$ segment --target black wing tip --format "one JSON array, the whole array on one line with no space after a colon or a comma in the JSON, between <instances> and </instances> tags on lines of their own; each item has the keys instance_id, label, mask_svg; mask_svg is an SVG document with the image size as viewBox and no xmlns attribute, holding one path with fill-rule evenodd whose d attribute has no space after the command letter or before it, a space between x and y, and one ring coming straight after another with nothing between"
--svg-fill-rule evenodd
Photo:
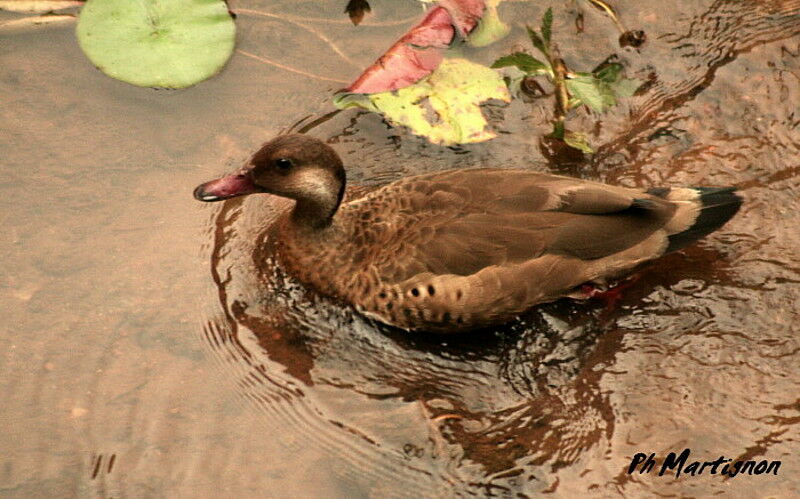
<instances>
[{"instance_id":1,"label":"black wing tip","mask_svg":"<svg viewBox=\"0 0 800 499\"><path fill-rule=\"evenodd\" d=\"M688 230L669 236L669 244L666 251L670 252L678 250L694 242L719 229L733 217L739 211L744 199L737 193L735 187L712 188L706 187L693 188L700 193L701 210L694 224Z\"/></svg>"}]
</instances>

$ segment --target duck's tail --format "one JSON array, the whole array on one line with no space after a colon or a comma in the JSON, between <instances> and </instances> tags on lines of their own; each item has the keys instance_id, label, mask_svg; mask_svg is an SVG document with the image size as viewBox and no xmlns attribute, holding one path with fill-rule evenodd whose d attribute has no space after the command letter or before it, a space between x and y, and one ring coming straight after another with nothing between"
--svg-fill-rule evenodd
<instances>
[{"instance_id":1,"label":"duck's tail","mask_svg":"<svg viewBox=\"0 0 800 499\"><path fill-rule=\"evenodd\" d=\"M678 207L673 218L667 228L670 232L667 252L676 251L719 229L737 213L743 201L733 187L718 188L697 187L693 188L658 188L649 190L648 193L676 203Z\"/></svg>"}]
</instances>

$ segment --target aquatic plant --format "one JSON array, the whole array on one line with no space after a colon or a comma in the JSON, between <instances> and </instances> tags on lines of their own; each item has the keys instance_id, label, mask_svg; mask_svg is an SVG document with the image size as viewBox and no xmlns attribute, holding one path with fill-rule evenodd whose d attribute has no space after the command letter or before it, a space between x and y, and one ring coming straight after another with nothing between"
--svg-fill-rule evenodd
<instances>
[{"instance_id":1,"label":"aquatic plant","mask_svg":"<svg viewBox=\"0 0 800 499\"><path fill-rule=\"evenodd\" d=\"M479 105L492 98L508 102L511 96L498 90L486 91L497 86L498 75L490 71L480 71L476 63L468 63L460 56L449 62L450 54L458 54L459 46L485 47L506 36L511 29L498 17L497 6L501 0L440 0L418 24L414 26L353 82L334 96L334 104L341 109L357 106L381 114L392 124L403 126L437 144L450 145L480 142L494 137L481 113ZM549 8L543 16L539 32L528 26L527 31L532 44L545 58L540 60L525 52L516 52L498 58L491 67L508 73L507 67L517 71L505 77L512 94L518 94L522 81L541 88L533 79L543 75L553 84L556 104L553 132L548 136L584 153L594 152L584 134L566 129L565 122L568 112L583 105L598 113L618 103L618 99L632 95L639 85L638 81L624 78L622 65L615 62L604 63L591 72L574 72L567 68L552 40L553 11ZM591 0L592 4L603 8L618 28L627 32L611 7L599 0Z\"/></svg>"},{"instance_id":2,"label":"aquatic plant","mask_svg":"<svg viewBox=\"0 0 800 499\"><path fill-rule=\"evenodd\" d=\"M543 16L539 33L528 25L527 31L532 44L544 57L544 62L524 52L518 52L501 57L493 63L492 68L515 67L519 72L516 76L506 78L509 86L519 90L524 79L545 76L550 80L555 89L554 93L556 98L554 128L550 136L563 141L569 146L587 153L594 152L584 134L567 130L565 124L568 110L585 105L596 112L602 112L617 104L618 99L631 96L641 84L638 80L622 78L623 68L621 64L610 62L604 63L592 72L573 72L569 70L552 42L552 26L553 16L552 9L548 9Z\"/></svg>"}]
</instances>

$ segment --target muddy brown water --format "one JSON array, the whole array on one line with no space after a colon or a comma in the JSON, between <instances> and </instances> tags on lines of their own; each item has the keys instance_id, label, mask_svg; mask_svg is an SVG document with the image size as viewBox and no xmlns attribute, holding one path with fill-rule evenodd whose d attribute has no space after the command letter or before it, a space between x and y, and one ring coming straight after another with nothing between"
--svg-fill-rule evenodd
<instances>
[{"instance_id":1,"label":"muddy brown water","mask_svg":"<svg viewBox=\"0 0 800 499\"><path fill-rule=\"evenodd\" d=\"M387 126L375 115L347 110L308 131L333 143L346 162L351 185L377 185L403 176L453 167L503 166L552 171L631 186L738 185L747 201L735 220L700 243L648 266L610 314L594 303L558 302L532 311L516 323L477 334L444 338L412 335L380 327L299 285L270 258L270 223L288 204L263 195L203 206L190 198L194 185L239 166L259 144L302 118L329 112L328 97L405 31L420 12L415 1L372 1L373 12L358 29L348 24L341 1L238 1L239 51L220 75L191 89L176 92L139 89L104 77L81 54L70 26L0 32L0 149L2 212L0 297L5 323L0 341L0 495L8 497L322 497L573 496L790 497L800 495L800 199L800 1L615 2L624 24L648 34L641 49L619 48L615 26L586 3L555 3L555 37L569 66L585 70L616 54L632 76L651 82L647 90L600 116L580 111L570 117L569 127L588 132L598 154L579 163L547 162L539 142L553 113L550 98L485 108L500 136L487 143L459 148L441 148ZM695 459L781 460L779 474L733 477L626 474L633 454L680 452L687 447ZM465 51L464 55L483 62L527 43L521 25L538 19L548 3L506 2L500 13L517 22L510 37L490 49ZM577 10L583 11L585 32L575 33ZM0 21L18 17L0 12Z\"/></svg>"}]
</instances>

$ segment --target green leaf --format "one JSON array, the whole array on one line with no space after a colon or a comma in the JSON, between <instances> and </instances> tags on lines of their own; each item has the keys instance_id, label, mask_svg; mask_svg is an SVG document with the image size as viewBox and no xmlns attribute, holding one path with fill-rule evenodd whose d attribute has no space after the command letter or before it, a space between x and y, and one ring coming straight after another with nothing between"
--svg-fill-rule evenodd
<instances>
[{"instance_id":1,"label":"green leaf","mask_svg":"<svg viewBox=\"0 0 800 499\"><path fill-rule=\"evenodd\" d=\"M608 83L615 83L621 76L623 68L622 64L616 63L610 63L602 66L599 70L594 73L597 79L604 81Z\"/></svg>"},{"instance_id":2,"label":"green leaf","mask_svg":"<svg viewBox=\"0 0 800 499\"><path fill-rule=\"evenodd\" d=\"M497 10L497 5L503 0L487 0L484 13L477 26L470 34L467 41L472 47L482 47L487 46L506 37L511 30L510 26L502 22L499 17Z\"/></svg>"},{"instance_id":3,"label":"green leaf","mask_svg":"<svg viewBox=\"0 0 800 499\"><path fill-rule=\"evenodd\" d=\"M553 15L552 8L548 8L543 17L541 27L541 33L544 40L546 46L549 47L550 46L552 30Z\"/></svg>"},{"instance_id":4,"label":"green leaf","mask_svg":"<svg viewBox=\"0 0 800 499\"><path fill-rule=\"evenodd\" d=\"M490 68L462 59L445 59L431 75L413 85L395 91L364 95L391 123L409 127L413 133L427 137L432 143L447 145L481 142L493 138L496 134L486 129L487 123L479 107L480 103L490 99L497 99L508 102L512 99L501 76ZM362 105L359 98L340 99L336 105L369 107Z\"/></svg>"},{"instance_id":5,"label":"green leaf","mask_svg":"<svg viewBox=\"0 0 800 499\"><path fill-rule=\"evenodd\" d=\"M221 0L89 0L81 12L76 32L81 48L94 65L109 76L135 85L149 87L181 88L191 86L219 72L231 55L235 41L235 26L225 3Z\"/></svg>"},{"instance_id":6,"label":"green leaf","mask_svg":"<svg viewBox=\"0 0 800 499\"><path fill-rule=\"evenodd\" d=\"M578 73L576 76L567 80L567 89L571 95L579 100L593 110L599 112L603 112L607 105L607 96L601 87L602 82L590 74L584 73ZM611 105L615 104L612 101ZM613 100L613 93L611 97Z\"/></svg>"},{"instance_id":7,"label":"green leaf","mask_svg":"<svg viewBox=\"0 0 800 499\"><path fill-rule=\"evenodd\" d=\"M588 142L588 140L585 134L571 131L565 131L563 139L566 144L571 147L579 150L585 153L590 154L594 153L593 149Z\"/></svg>"},{"instance_id":8,"label":"green leaf","mask_svg":"<svg viewBox=\"0 0 800 499\"><path fill-rule=\"evenodd\" d=\"M530 39L535 48L537 48L540 52L546 56L548 55L548 51L546 46L539 34L529 26L527 26L527 31Z\"/></svg>"},{"instance_id":9,"label":"green leaf","mask_svg":"<svg viewBox=\"0 0 800 499\"><path fill-rule=\"evenodd\" d=\"M578 73L576 76L566 81L567 88L572 97L570 100L570 107L574 106L576 101L589 107L595 111L600 112L604 111L609 107L616 105L618 98L629 97L637 90L640 85L639 81L628 79L621 79L613 83L609 83L603 80L596 78L590 74L586 73Z\"/></svg>"},{"instance_id":10,"label":"green leaf","mask_svg":"<svg viewBox=\"0 0 800 499\"><path fill-rule=\"evenodd\" d=\"M613 94L618 98L628 97L632 96L642 83L639 80L622 78L623 65L616 63L611 63L605 65L594 73L595 77L605 83Z\"/></svg>"},{"instance_id":11,"label":"green leaf","mask_svg":"<svg viewBox=\"0 0 800 499\"><path fill-rule=\"evenodd\" d=\"M579 99L575 97L570 97L567 104L567 109L572 109L579 106L583 105L583 102Z\"/></svg>"},{"instance_id":12,"label":"green leaf","mask_svg":"<svg viewBox=\"0 0 800 499\"><path fill-rule=\"evenodd\" d=\"M338 93L333 96L333 102L334 106L342 110L346 109L359 107L372 112L380 113L380 109L377 108L370 99L370 94L364 94Z\"/></svg>"},{"instance_id":13,"label":"green leaf","mask_svg":"<svg viewBox=\"0 0 800 499\"><path fill-rule=\"evenodd\" d=\"M515 53L501 57L494 62L491 67L494 68L499 68L512 66L517 68L525 73L529 75L534 75L550 73L551 71L550 66L527 54L522 52L517 52Z\"/></svg>"}]
</instances>

